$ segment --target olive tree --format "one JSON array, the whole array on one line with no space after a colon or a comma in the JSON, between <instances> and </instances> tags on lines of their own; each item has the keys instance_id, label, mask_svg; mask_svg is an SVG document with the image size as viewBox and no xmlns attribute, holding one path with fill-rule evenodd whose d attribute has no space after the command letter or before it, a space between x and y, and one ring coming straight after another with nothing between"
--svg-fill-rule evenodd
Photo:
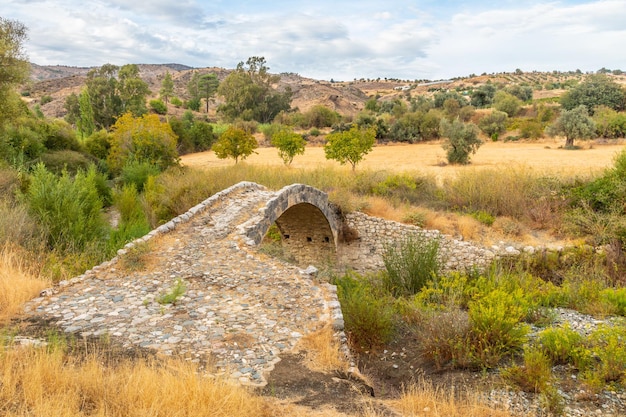
<instances>
[{"instance_id":1,"label":"olive tree","mask_svg":"<svg viewBox=\"0 0 626 417\"><path fill-rule=\"evenodd\" d=\"M478 128L473 123L464 123L457 119L451 122L443 118L440 125L441 135L448 140L442 145L447 152L447 159L450 164L469 164L470 160L470 154L474 154L483 143L478 137Z\"/></svg>"},{"instance_id":2,"label":"olive tree","mask_svg":"<svg viewBox=\"0 0 626 417\"><path fill-rule=\"evenodd\" d=\"M573 148L575 139L587 139L592 137L595 133L595 123L589 116L587 108L585 105L581 105L571 110L564 110L561 114L548 129L548 133L553 136L560 134L566 136L566 148Z\"/></svg>"}]
</instances>

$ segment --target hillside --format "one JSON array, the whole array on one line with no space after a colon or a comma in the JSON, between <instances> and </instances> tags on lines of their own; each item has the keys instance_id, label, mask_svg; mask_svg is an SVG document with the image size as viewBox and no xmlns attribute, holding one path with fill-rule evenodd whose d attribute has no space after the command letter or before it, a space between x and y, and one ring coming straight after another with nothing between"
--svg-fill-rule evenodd
<instances>
[{"instance_id":1,"label":"hillside","mask_svg":"<svg viewBox=\"0 0 626 417\"><path fill-rule=\"evenodd\" d=\"M305 111L316 105L323 105L343 115L354 116L363 109L367 100L371 97L377 96L384 100L411 95L431 94L435 91L446 89L462 91L488 83L504 85L511 84L530 85L534 91L534 98L539 99L558 97L563 94L566 88L582 80L587 74L572 71L564 73L559 72L503 73L456 78L451 80L430 81L426 80L366 79L338 82L310 79L294 73L283 73L277 88L282 89L290 86L294 94L291 107ZM63 117L65 98L72 93L78 93L85 83L87 73L92 68L63 66L43 66L32 64L30 84L22 87L22 94L29 104L33 106L41 102L42 97L49 96L53 99L40 108L47 117ZM194 71L204 74L215 73L221 82L232 70L217 67L193 68L180 64L170 63L168 64L138 64L140 75L148 84L152 93L151 98L156 98L166 71L172 75L175 95L184 100L187 96L187 85ZM612 75L617 82L626 85L626 75ZM218 96L216 104L220 104Z\"/></svg>"}]
</instances>

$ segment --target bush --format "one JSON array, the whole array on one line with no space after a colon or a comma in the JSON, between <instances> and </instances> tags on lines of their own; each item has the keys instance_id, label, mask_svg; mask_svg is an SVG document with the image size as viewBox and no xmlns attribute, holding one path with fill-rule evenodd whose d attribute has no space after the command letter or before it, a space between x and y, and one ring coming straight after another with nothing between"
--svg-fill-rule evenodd
<instances>
[{"instance_id":1,"label":"bush","mask_svg":"<svg viewBox=\"0 0 626 417\"><path fill-rule=\"evenodd\" d=\"M626 316L626 288L619 288L617 289L610 288L603 290L600 294L601 299L614 308L615 313L622 316Z\"/></svg>"},{"instance_id":2,"label":"bush","mask_svg":"<svg viewBox=\"0 0 626 417\"><path fill-rule=\"evenodd\" d=\"M84 143L85 149L88 153L97 158L102 160L106 160L108 156L111 145L111 138L109 133L105 130L101 130L95 132L87 138L86 138Z\"/></svg>"},{"instance_id":3,"label":"bush","mask_svg":"<svg viewBox=\"0 0 626 417\"><path fill-rule=\"evenodd\" d=\"M443 263L439 252L440 244L439 239L426 236L422 234L408 235L404 240L385 245L383 257L386 273L383 277L384 285L389 292L397 296L406 295L413 295L419 292L429 281L438 277L441 271Z\"/></svg>"},{"instance_id":4,"label":"bush","mask_svg":"<svg viewBox=\"0 0 626 417\"><path fill-rule=\"evenodd\" d=\"M124 185L132 184L139 192L143 191L145 184L150 176L157 176L160 172L159 167L148 162L133 161L129 161L122 169L120 177Z\"/></svg>"},{"instance_id":5,"label":"bush","mask_svg":"<svg viewBox=\"0 0 626 417\"><path fill-rule=\"evenodd\" d=\"M380 290L375 288L368 278L352 274L348 274L335 281L338 297L340 301L344 317L346 331L354 348L366 350L382 346L390 341L394 332L392 303L389 297L384 295Z\"/></svg>"},{"instance_id":6,"label":"bush","mask_svg":"<svg viewBox=\"0 0 626 417\"><path fill-rule=\"evenodd\" d=\"M521 323L522 319L528 315L528 307L523 305L525 301L520 290L510 293L500 289L496 289L477 300L469 303L469 315L471 326L471 334L469 348L475 365L488 368L497 365L505 356L518 351L524 343L529 329L527 325Z\"/></svg>"},{"instance_id":7,"label":"bush","mask_svg":"<svg viewBox=\"0 0 626 417\"><path fill-rule=\"evenodd\" d=\"M177 108L181 108L183 105L183 103L180 98L176 97L172 97L170 103Z\"/></svg>"},{"instance_id":8,"label":"bush","mask_svg":"<svg viewBox=\"0 0 626 417\"><path fill-rule=\"evenodd\" d=\"M562 328L549 328L540 332L538 336L538 341L542 350L547 356L551 360L552 364L565 364L572 363L576 355L576 351L580 346L583 339L581 335L567 325Z\"/></svg>"},{"instance_id":9,"label":"bush","mask_svg":"<svg viewBox=\"0 0 626 417\"><path fill-rule=\"evenodd\" d=\"M150 100L149 104L151 110L160 115L164 115L167 114L167 107L165 103L162 100L158 99L153 99L155 100Z\"/></svg>"},{"instance_id":10,"label":"bush","mask_svg":"<svg viewBox=\"0 0 626 417\"><path fill-rule=\"evenodd\" d=\"M517 365L507 368L502 371L502 375L505 380L513 384L526 392L540 393L546 391L551 385L553 381L552 369L552 365L549 358L542 349L530 347L524 350L523 361L523 365Z\"/></svg>"},{"instance_id":11,"label":"bush","mask_svg":"<svg viewBox=\"0 0 626 417\"><path fill-rule=\"evenodd\" d=\"M65 171L60 178L47 171L43 164L38 164L34 169L29 187L24 197L29 206L31 212L48 231L48 246L52 249L70 252L84 250L91 242L102 241L108 230L108 226L102 212L103 203L97 191L96 180L97 173L93 167L86 172L79 171L73 179Z\"/></svg>"},{"instance_id":12,"label":"bush","mask_svg":"<svg viewBox=\"0 0 626 417\"><path fill-rule=\"evenodd\" d=\"M81 170L86 171L93 162L83 154L75 151L67 150L60 150L58 151L48 152L41 155L41 160L48 170L58 175L59 175L65 170L72 175Z\"/></svg>"},{"instance_id":13,"label":"bush","mask_svg":"<svg viewBox=\"0 0 626 417\"><path fill-rule=\"evenodd\" d=\"M463 368L468 366L469 360L466 347L468 341L470 328L467 313L459 309L454 309L441 312L431 312L429 316L419 325L417 332L420 343L419 348L421 356L425 359L433 363L439 371L447 366L454 368Z\"/></svg>"}]
</instances>

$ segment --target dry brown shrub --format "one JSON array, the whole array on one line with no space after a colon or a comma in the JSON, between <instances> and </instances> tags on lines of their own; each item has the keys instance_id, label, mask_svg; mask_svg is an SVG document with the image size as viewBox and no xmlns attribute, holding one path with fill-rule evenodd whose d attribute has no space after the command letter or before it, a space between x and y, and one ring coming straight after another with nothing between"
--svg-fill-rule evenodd
<instances>
[{"instance_id":1,"label":"dry brown shrub","mask_svg":"<svg viewBox=\"0 0 626 417\"><path fill-rule=\"evenodd\" d=\"M306 365L310 370L325 372L338 370L345 371L348 369L349 365L345 356L341 351L341 346L338 339L334 334L331 326L327 325L317 331L304 336L299 343L299 347L306 352L307 361Z\"/></svg>"},{"instance_id":2,"label":"dry brown shrub","mask_svg":"<svg viewBox=\"0 0 626 417\"><path fill-rule=\"evenodd\" d=\"M455 392L436 388L430 383L422 381L406 388L400 399L390 402L390 405L399 410L403 416L410 417L424 416L439 417L511 417L512 415L508 411L487 405L481 400L477 394L468 392Z\"/></svg>"}]
</instances>

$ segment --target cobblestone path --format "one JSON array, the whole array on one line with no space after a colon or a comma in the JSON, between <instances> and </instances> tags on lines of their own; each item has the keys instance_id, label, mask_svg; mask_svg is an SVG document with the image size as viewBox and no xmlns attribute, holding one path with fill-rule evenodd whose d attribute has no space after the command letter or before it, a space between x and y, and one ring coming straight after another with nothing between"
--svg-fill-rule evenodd
<instances>
[{"instance_id":1,"label":"cobblestone path","mask_svg":"<svg viewBox=\"0 0 626 417\"><path fill-rule=\"evenodd\" d=\"M245 244L237 228L254 214L274 194L262 188L233 187L223 198L216 198L193 215L180 215L173 230L155 235L144 243L137 244L124 255L60 286L58 291L34 300L27 305L28 314L50 319L64 331L85 337L105 335L123 346L148 348L167 355L179 355L196 362L210 361L220 373L225 373L245 384L265 385L265 376L279 359L281 353L292 350L302 336L317 330L332 321L342 323L334 286L317 282L298 268L278 261ZM185 288L184 295L173 304L160 303L159 298L173 289L179 281ZM143 249L148 252L141 256L146 265L137 270L130 269L129 254Z\"/></svg>"}]
</instances>

